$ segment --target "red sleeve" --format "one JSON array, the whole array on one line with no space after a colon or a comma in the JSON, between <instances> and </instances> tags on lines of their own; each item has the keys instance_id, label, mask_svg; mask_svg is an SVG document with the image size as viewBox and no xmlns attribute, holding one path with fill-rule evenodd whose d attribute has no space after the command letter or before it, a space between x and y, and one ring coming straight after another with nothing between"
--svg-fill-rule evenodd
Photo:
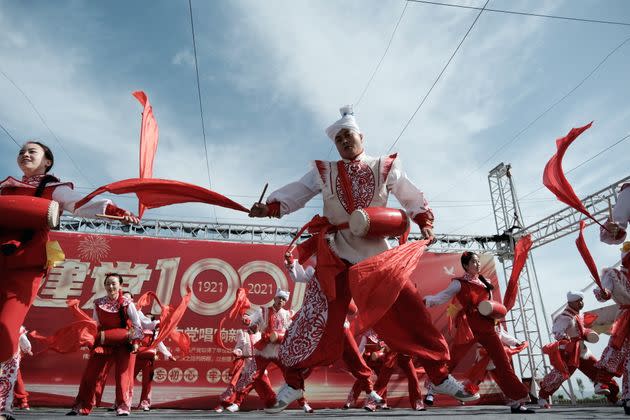
<instances>
[{"instance_id":1,"label":"red sleeve","mask_svg":"<svg viewBox=\"0 0 630 420\"><path fill-rule=\"evenodd\" d=\"M418 224L421 228L433 228L434 216L431 210L429 209L425 212L419 213L413 218L414 222Z\"/></svg>"},{"instance_id":2,"label":"red sleeve","mask_svg":"<svg viewBox=\"0 0 630 420\"><path fill-rule=\"evenodd\" d=\"M272 202L267 205L268 209L268 215L269 217L280 218L280 206L281 206L280 202Z\"/></svg>"},{"instance_id":3,"label":"red sleeve","mask_svg":"<svg viewBox=\"0 0 630 420\"><path fill-rule=\"evenodd\" d=\"M111 216L119 216L121 217L127 215L127 214L126 210L120 208L113 204L108 204L105 210L105 214Z\"/></svg>"}]
</instances>

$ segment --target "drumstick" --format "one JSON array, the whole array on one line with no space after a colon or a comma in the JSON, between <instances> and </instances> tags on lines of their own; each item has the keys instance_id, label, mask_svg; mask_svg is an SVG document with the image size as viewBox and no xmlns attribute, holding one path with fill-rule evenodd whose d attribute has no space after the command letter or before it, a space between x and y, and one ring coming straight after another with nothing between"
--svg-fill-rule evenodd
<instances>
[{"instance_id":1,"label":"drumstick","mask_svg":"<svg viewBox=\"0 0 630 420\"><path fill-rule=\"evenodd\" d=\"M607 199L608 203L608 212L609 220L612 221L613 219L613 215L612 206L610 198Z\"/></svg>"},{"instance_id":2,"label":"drumstick","mask_svg":"<svg viewBox=\"0 0 630 420\"><path fill-rule=\"evenodd\" d=\"M118 216L103 214L96 214L97 217L114 220L124 220L124 216Z\"/></svg>"},{"instance_id":3,"label":"drumstick","mask_svg":"<svg viewBox=\"0 0 630 420\"><path fill-rule=\"evenodd\" d=\"M266 183L263 190L259 200L258 199L258 203L262 203L262 201L266 192L266 191L268 187L268 183Z\"/></svg>"}]
</instances>

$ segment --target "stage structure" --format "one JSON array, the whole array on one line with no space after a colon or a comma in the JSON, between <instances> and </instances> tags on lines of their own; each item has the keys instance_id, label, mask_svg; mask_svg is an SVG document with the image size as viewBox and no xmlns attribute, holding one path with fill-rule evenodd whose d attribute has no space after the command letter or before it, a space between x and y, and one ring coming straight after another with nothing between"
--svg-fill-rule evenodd
<instances>
[{"instance_id":1,"label":"stage structure","mask_svg":"<svg viewBox=\"0 0 630 420\"><path fill-rule=\"evenodd\" d=\"M509 164L501 163L491 170L488 177L497 233L493 235L460 235L436 234L437 242L430 247L430 252L443 253L459 253L467 250L495 255L503 265L505 279L509 279L512 269L515 242L524 235L531 234L533 242L532 250L579 230L579 221L585 219L583 215L569 207L550 215L527 227L523 227L522 216ZM117 222L76 218L71 216L63 216L61 224L61 231L116 235L143 235L147 236L280 245L290 243L301 227L267 225L231 224L158 220L143 220L142 226L125 226ZM544 330L547 335L546 342L550 339L549 327L533 260L530 256L519 280L520 287L517 301L508 320L515 336L520 341L527 340L530 344L527 350L516 355L521 378L534 378L543 376L548 367L542 352L543 339L540 318L544 320ZM609 206L616 203L618 186L630 180L628 176L582 199L587 209L600 221L606 220ZM310 235L303 234L300 240L306 240ZM418 239L418 235L411 234L410 240ZM588 224L594 223L587 219Z\"/></svg>"}]
</instances>

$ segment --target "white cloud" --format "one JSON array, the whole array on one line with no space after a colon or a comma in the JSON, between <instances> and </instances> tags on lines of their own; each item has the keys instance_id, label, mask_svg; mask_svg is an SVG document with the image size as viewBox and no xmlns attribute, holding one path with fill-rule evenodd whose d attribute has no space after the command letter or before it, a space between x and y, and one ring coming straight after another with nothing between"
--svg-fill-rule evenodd
<instances>
[{"instance_id":1,"label":"white cloud","mask_svg":"<svg viewBox=\"0 0 630 420\"><path fill-rule=\"evenodd\" d=\"M188 49L183 49L185 50L178 51L172 59L172 63L176 65L186 65L194 68L195 65L193 53Z\"/></svg>"}]
</instances>

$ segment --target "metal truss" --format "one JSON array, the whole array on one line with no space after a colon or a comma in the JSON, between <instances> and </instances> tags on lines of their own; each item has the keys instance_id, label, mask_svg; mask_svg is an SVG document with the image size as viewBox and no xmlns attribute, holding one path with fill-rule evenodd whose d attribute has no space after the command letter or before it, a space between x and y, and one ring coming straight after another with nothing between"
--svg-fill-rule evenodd
<instances>
[{"instance_id":1,"label":"metal truss","mask_svg":"<svg viewBox=\"0 0 630 420\"><path fill-rule=\"evenodd\" d=\"M511 311L510 321L515 338L519 341L528 341L529 345L526 350L516 355L521 377L534 379L545 374L547 370L547 364L542 351L542 337L535 298L543 309L542 314L547 335L549 337L549 329L537 279L532 256L530 255L519 279L519 289L516 302ZM525 234L522 228L522 216L510 170L510 166L502 163L490 171L488 178L497 232L509 237L508 241L502 242L497 254L503 266L504 278L509 280L512 270L515 244L521 236Z\"/></svg>"},{"instance_id":2,"label":"metal truss","mask_svg":"<svg viewBox=\"0 0 630 420\"><path fill-rule=\"evenodd\" d=\"M140 226L127 226L115 221L104 220L84 219L71 216L63 216L61 223L60 230L68 232L122 235L137 235L170 238L180 238L244 243L258 243L280 245L288 245L299 231L300 227L282 226L272 226L241 224L229 224L159 220L144 220ZM436 234L437 242L430 247L431 252L444 253L470 251L497 254L497 243L508 241L508 236L504 235L485 236ZM416 240L420 238L418 234L411 234L409 240ZM310 234L303 234L298 242L309 238ZM396 242L396 238L390 238L392 244Z\"/></svg>"}]
</instances>

